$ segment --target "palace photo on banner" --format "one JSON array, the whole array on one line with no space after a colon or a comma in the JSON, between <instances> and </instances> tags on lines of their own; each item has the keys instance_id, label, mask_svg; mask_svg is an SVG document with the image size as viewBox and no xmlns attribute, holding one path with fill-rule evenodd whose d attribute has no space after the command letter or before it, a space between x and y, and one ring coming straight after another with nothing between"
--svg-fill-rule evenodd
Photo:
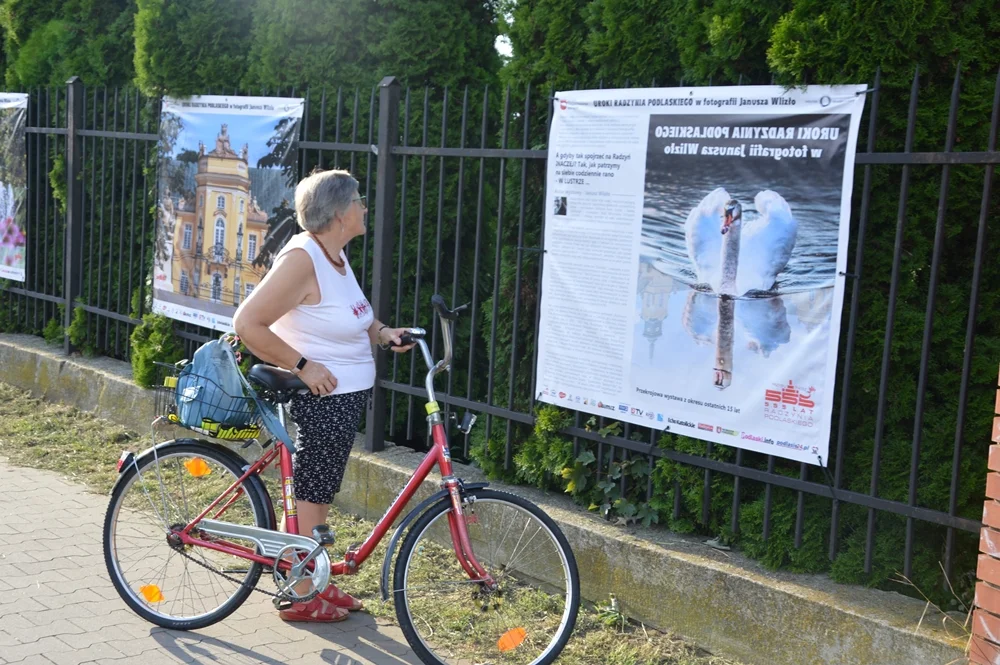
<instances>
[{"instance_id":1,"label":"palace photo on banner","mask_svg":"<svg viewBox=\"0 0 1000 665\"><path fill-rule=\"evenodd\" d=\"M179 100L164 98L160 130L158 181L158 220L154 261L153 312L220 331L230 331L236 307L260 283L294 222L294 186L297 178L295 148L305 100L296 98L202 96Z\"/></svg>"}]
</instances>

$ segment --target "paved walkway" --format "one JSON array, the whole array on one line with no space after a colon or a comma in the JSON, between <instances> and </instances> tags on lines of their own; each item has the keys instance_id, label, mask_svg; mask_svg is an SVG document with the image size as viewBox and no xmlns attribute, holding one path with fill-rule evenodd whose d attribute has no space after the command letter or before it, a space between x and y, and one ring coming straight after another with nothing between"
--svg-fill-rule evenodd
<instances>
[{"instance_id":1,"label":"paved walkway","mask_svg":"<svg viewBox=\"0 0 1000 665\"><path fill-rule=\"evenodd\" d=\"M108 579L100 540L108 497L94 494L54 473L10 466L0 459L0 664L79 665L86 663L159 665L184 663L248 665L252 664L419 665L398 629L364 614L355 614L347 621L333 625L288 624L278 619L269 598L255 592L235 614L219 624L194 632L169 631L144 621L128 609Z\"/></svg>"}]
</instances>

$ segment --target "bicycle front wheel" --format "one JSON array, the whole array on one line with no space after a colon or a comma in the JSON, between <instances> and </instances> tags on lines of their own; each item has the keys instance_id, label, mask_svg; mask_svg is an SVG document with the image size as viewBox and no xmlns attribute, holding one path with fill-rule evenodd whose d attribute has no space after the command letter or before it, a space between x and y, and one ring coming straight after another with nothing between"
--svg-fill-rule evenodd
<instances>
[{"instance_id":1,"label":"bicycle front wheel","mask_svg":"<svg viewBox=\"0 0 1000 665\"><path fill-rule=\"evenodd\" d=\"M394 597L398 621L411 647L427 665L467 665L489 663L496 665L546 665L553 662L565 646L574 627L579 605L579 578L576 563L565 536L551 518L531 502L509 493L487 489L466 492L463 513L475 558L498 582L494 590L471 580L456 558L449 523L453 510L448 500L435 504L416 521L401 547L394 574Z\"/></svg>"},{"instance_id":2,"label":"bicycle front wheel","mask_svg":"<svg viewBox=\"0 0 1000 665\"><path fill-rule=\"evenodd\" d=\"M201 441L185 440L162 445L156 455L146 454L126 469L112 493L104 527L104 552L109 575L119 594L132 610L150 622L169 629L192 630L216 623L235 611L247 598L262 573L262 564L221 552L182 544L171 534L195 518L243 475L239 458L227 450ZM267 499L256 484L245 482L231 497L209 513L209 517L241 525L269 528L270 514L267 509ZM253 549L253 543L229 540L235 544Z\"/></svg>"}]
</instances>

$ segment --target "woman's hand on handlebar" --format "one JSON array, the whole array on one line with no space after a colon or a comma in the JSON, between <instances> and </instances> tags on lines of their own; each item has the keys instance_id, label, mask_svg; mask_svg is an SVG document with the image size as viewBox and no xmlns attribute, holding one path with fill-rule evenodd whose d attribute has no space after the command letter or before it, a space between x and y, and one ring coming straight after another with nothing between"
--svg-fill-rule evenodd
<instances>
[{"instance_id":1,"label":"woman's hand on handlebar","mask_svg":"<svg viewBox=\"0 0 1000 665\"><path fill-rule=\"evenodd\" d=\"M397 353L404 353L412 349L415 343L411 342L404 344L404 339L409 339L407 328L382 328L378 334L378 340L381 345L388 345L391 350Z\"/></svg>"},{"instance_id":2,"label":"woman's hand on handlebar","mask_svg":"<svg viewBox=\"0 0 1000 665\"><path fill-rule=\"evenodd\" d=\"M335 376L323 365L317 362L308 361L302 369L297 375L309 388L312 394L322 396L329 395L336 389L338 382Z\"/></svg>"}]
</instances>

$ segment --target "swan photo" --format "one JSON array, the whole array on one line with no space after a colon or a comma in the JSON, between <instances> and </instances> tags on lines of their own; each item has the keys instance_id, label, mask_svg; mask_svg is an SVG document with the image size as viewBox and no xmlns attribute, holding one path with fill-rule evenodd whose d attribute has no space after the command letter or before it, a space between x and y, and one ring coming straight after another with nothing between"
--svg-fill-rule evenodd
<instances>
[{"instance_id":1,"label":"swan photo","mask_svg":"<svg viewBox=\"0 0 1000 665\"><path fill-rule=\"evenodd\" d=\"M642 225L635 305L637 317L633 333L631 378L635 391L662 393L688 409L683 422L696 423L702 431L736 432L733 422L745 422L744 413L806 430L819 425L816 410L763 401L770 391L794 390L805 405L826 397L816 386L826 386L832 317L834 312L843 189L844 141L827 151L825 158L805 161L744 159L735 148L732 155L706 157L693 151L678 153L652 132L667 123L665 116L651 116L643 200ZM772 121L755 117L671 117L669 124L748 126ZM838 118L823 118L825 124L837 123ZM846 128L846 115L838 120Z\"/></svg>"}]
</instances>

